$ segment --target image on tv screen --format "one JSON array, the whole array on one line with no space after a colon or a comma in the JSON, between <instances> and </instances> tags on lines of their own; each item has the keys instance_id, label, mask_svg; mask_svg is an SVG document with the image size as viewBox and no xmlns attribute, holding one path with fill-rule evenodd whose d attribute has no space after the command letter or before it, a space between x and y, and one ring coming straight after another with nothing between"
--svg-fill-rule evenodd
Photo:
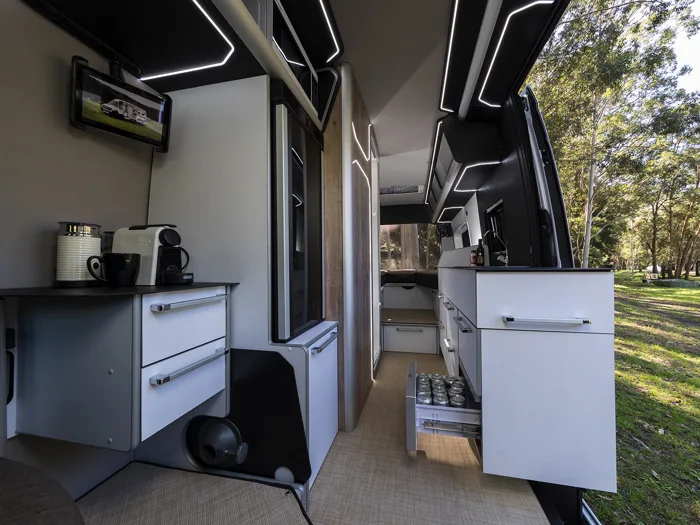
<instances>
[{"instance_id":1,"label":"image on tv screen","mask_svg":"<svg viewBox=\"0 0 700 525\"><path fill-rule=\"evenodd\" d=\"M82 119L108 126L140 136L149 141L162 142L164 137L165 100L155 96L143 96L118 86L94 74L90 69L86 68L83 72L82 87Z\"/></svg>"}]
</instances>

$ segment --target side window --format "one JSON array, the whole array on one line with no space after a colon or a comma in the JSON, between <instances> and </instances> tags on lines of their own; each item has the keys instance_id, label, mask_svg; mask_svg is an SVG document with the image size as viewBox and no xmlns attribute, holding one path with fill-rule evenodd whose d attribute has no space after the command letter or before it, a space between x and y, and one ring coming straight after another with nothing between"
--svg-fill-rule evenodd
<instances>
[{"instance_id":1,"label":"side window","mask_svg":"<svg viewBox=\"0 0 700 525\"><path fill-rule=\"evenodd\" d=\"M441 250L441 238L437 231L435 224L403 224L399 225L381 225L380 230L381 270L421 269L432 269L436 268L440 258Z\"/></svg>"},{"instance_id":2,"label":"side window","mask_svg":"<svg viewBox=\"0 0 700 525\"><path fill-rule=\"evenodd\" d=\"M504 253L507 248L507 241L506 232L504 228L504 222L503 213L504 215L503 201L499 200L487 209L484 214L485 224L485 229L484 242L489 248L490 253L494 255Z\"/></svg>"}]
</instances>

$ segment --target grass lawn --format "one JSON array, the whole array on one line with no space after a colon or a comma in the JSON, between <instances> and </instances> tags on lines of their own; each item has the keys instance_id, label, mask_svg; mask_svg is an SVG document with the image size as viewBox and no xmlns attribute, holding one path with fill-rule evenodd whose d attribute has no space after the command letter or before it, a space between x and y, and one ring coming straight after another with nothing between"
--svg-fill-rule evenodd
<instances>
[{"instance_id":1,"label":"grass lawn","mask_svg":"<svg viewBox=\"0 0 700 525\"><path fill-rule=\"evenodd\" d=\"M642 273L625 272L616 272L615 282L616 302L616 373L618 494L588 491L585 497L603 524L632 524L639 525L700 523L700 288L692 289L661 288L641 283Z\"/></svg>"}]
</instances>

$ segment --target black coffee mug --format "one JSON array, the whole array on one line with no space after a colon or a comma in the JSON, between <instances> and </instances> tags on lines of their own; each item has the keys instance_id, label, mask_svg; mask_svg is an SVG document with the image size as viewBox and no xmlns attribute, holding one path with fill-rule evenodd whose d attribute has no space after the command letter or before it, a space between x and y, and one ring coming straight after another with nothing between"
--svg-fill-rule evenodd
<instances>
[{"instance_id":1,"label":"black coffee mug","mask_svg":"<svg viewBox=\"0 0 700 525\"><path fill-rule=\"evenodd\" d=\"M93 277L100 281L106 282L111 286L119 287L124 286L134 286L136 282L140 265L140 254L132 253L109 253L102 256L92 256L87 259L87 266L88 270ZM95 271L102 268L103 277ZM99 264L92 262L99 261Z\"/></svg>"}]
</instances>

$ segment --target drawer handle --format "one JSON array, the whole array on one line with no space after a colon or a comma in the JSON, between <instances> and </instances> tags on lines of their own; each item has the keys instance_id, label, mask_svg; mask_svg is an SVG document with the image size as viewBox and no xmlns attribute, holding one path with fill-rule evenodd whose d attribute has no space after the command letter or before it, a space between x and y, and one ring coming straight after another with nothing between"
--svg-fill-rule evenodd
<instances>
[{"instance_id":1,"label":"drawer handle","mask_svg":"<svg viewBox=\"0 0 700 525\"><path fill-rule=\"evenodd\" d=\"M223 348L219 348L213 354L193 363L168 374L158 374L153 376L149 379L149 383L154 386L159 386L170 382L225 355L229 352Z\"/></svg>"},{"instance_id":2,"label":"drawer handle","mask_svg":"<svg viewBox=\"0 0 700 525\"><path fill-rule=\"evenodd\" d=\"M480 437L480 430L478 426L465 424L441 422L439 421L423 421L422 425L424 430L433 430L457 433L466 437Z\"/></svg>"},{"instance_id":3,"label":"drawer handle","mask_svg":"<svg viewBox=\"0 0 700 525\"><path fill-rule=\"evenodd\" d=\"M313 346L311 350L313 355L319 354L326 348L334 341L336 340L338 336L338 332L332 332L331 335L322 345L314 347Z\"/></svg>"},{"instance_id":4,"label":"drawer handle","mask_svg":"<svg viewBox=\"0 0 700 525\"><path fill-rule=\"evenodd\" d=\"M463 324L463 320L461 317L457 316L452 318L458 325L462 333L471 333L472 329L468 326Z\"/></svg>"},{"instance_id":5,"label":"drawer handle","mask_svg":"<svg viewBox=\"0 0 700 525\"><path fill-rule=\"evenodd\" d=\"M154 304L149 307L152 312L164 312L206 304L221 301L227 299L227 294L219 294L215 296L172 303L160 304Z\"/></svg>"},{"instance_id":6,"label":"drawer handle","mask_svg":"<svg viewBox=\"0 0 700 525\"><path fill-rule=\"evenodd\" d=\"M455 350L450 344L450 340L446 338L445 337L444 341L446 345L448 352L453 353L455 352Z\"/></svg>"},{"instance_id":7,"label":"drawer handle","mask_svg":"<svg viewBox=\"0 0 700 525\"><path fill-rule=\"evenodd\" d=\"M423 328L398 328L397 326L396 331L399 332L423 332Z\"/></svg>"},{"instance_id":8,"label":"drawer handle","mask_svg":"<svg viewBox=\"0 0 700 525\"><path fill-rule=\"evenodd\" d=\"M437 293L439 299L443 299L444 298L444 294L440 292Z\"/></svg>"},{"instance_id":9,"label":"drawer handle","mask_svg":"<svg viewBox=\"0 0 700 525\"><path fill-rule=\"evenodd\" d=\"M449 302L447 301L442 302L448 311L452 311L455 309L453 305Z\"/></svg>"},{"instance_id":10,"label":"drawer handle","mask_svg":"<svg viewBox=\"0 0 700 525\"><path fill-rule=\"evenodd\" d=\"M533 318L523 317L507 316L503 315L502 319L504 323L510 323L515 322L522 323L545 324L557 324L580 325L589 325L593 323L589 319L579 318Z\"/></svg>"}]
</instances>

